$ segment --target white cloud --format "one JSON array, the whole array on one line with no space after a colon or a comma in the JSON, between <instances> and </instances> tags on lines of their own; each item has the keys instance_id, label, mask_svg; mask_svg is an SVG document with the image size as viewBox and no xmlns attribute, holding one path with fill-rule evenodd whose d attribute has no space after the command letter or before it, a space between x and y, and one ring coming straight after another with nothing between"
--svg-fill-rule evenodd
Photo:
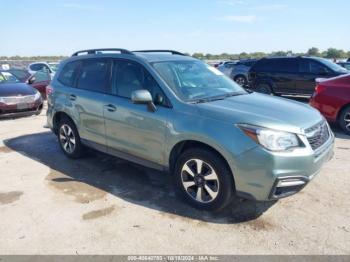
<instances>
[{"instance_id":1,"label":"white cloud","mask_svg":"<svg viewBox=\"0 0 350 262\"><path fill-rule=\"evenodd\" d=\"M254 15L234 15L232 16L227 16L222 18L221 20L232 22L247 23L252 23L256 21L257 19L258 18Z\"/></svg>"}]
</instances>

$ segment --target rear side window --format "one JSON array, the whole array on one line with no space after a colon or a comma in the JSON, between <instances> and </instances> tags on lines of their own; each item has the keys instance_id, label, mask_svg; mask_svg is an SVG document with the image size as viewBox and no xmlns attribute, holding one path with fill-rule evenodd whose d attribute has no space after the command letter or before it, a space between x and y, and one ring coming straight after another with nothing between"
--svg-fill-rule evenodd
<instances>
[{"instance_id":1,"label":"rear side window","mask_svg":"<svg viewBox=\"0 0 350 262\"><path fill-rule=\"evenodd\" d=\"M319 63L311 60L306 59L302 59L300 63L299 71L302 73L318 74L323 71L326 70L327 72L327 68Z\"/></svg>"},{"instance_id":2,"label":"rear side window","mask_svg":"<svg viewBox=\"0 0 350 262\"><path fill-rule=\"evenodd\" d=\"M297 73L298 71L298 61L295 59L282 58L280 59L263 59L256 63L254 68L259 71L270 72L274 72L293 73Z\"/></svg>"},{"instance_id":3,"label":"rear side window","mask_svg":"<svg viewBox=\"0 0 350 262\"><path fill-rule=\"evenodd\" d=\"M79 61L75 61L66 64L60 74L58 78L58 81L62 83L64 85L70 87L74 87L75 83L75 80L77 76L81 62Z\"/></svg>"},{"instance_id":4,"label":"rear side window","mask_svg":"<svg viewBox=\"0 0 350 262\"><path fill-rule=\"evenodd\" d=\"M108 59L90 59L86 60L83 60L81 66L78 79L77 88L92 91L104 93L110 93L109 83L110 75L110 63Z\"/></svg>"}]
</instances>

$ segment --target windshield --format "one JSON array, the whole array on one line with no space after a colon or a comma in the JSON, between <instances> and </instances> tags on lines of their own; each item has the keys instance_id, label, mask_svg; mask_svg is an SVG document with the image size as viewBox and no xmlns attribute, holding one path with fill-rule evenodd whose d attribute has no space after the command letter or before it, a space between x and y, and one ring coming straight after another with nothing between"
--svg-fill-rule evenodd
<instances>
[{"instance_id":1,"label":"windshield","mask_svg":"<svg viewBox=\"0 0 350 262\"><path fill-rule=\"evenodd\" d=\"M153 66L165 81L182 100L190 102L191 101L195 101L201 99L208 99L218 97L224 97L230 95L246 94L247 92L238 85L215 68L199 61L171 61L169 62L159 62L153 63Z\"/></svg>"},{"instance_id":2,"label":"windshield","mask_svg":"<svg viewBox=\"0 0 350 262\"><path fill-rule=\"evenodd\" d=\"M49 65L52 71L55 72L57 71L59 64L57 63L49 63Z\"/></svg>"},{"instance_id":3,"label":"windshield","mask_svg":"<svg viewBox=\"0 0 350 262\"><path fill-rule=\"evenodd\" d=\"M17 79L12 73L6 72L0 72L0 84L7 83L17 83L21 81Z\"/></svg>"},{"instance_id":4,"label":"windshield","mask_svg":"<svg viewBox=\"0 0 350 262\"><path fill-rule=\"evenodd\" d=\"M317 58L317 60L331 69L336 72L347 72L347 70L339 65L330 61L326 59L321 58Z\"/></svg>"}]
</instances>

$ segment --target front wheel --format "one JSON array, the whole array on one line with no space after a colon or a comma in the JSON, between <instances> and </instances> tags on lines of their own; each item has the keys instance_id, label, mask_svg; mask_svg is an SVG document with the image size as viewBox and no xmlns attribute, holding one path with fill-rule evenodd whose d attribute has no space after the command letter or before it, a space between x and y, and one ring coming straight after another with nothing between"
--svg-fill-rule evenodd
<instances>
[{"instance_id":1,"label":"front wheel","mask_svg":"<svg viewBox=\"0 0 350 262\"><path fill-rule=\"evenodd\" d=\"M350 135L350 106L347 106L342 112L339 118L339 124L343 130L347 135Z\"/></svg>"},{"instance_id":2,"label":"front wheel","mask_svg":"<svg viewBox=\"0 0 350 262\"><path fill-rule=\"evenodd\" d=\"M242 87L244 87L248 85L248 81L247 81L246 77L242 76L238 76L234 78L234 81L239 85Z\"/></svg>"},{"instance_id":3,"label":"front wheel","mask_svg":"<svg viewBox=\"0 0 350 262\"><path fill-rule=\"evenodd\" d=\"M273 95L272 88L267 84L258 84L258 86L256 88L256 92L263 93L261 94Z\"/></svg>"},{"instance_id":4,"label":"front wheel","mask_svg":"<svg viewBox=\"0 0 350 262\"><path fill-rule=\"evenodd\" d=\"M177 160L174 172L177 188L182 197L193 206L198 209L214 211L224 208L231 201L234 190L234 184L232 175L225 161L215 153L205 149L189 149L182 154Z\"/></svg>"}]
</instances>

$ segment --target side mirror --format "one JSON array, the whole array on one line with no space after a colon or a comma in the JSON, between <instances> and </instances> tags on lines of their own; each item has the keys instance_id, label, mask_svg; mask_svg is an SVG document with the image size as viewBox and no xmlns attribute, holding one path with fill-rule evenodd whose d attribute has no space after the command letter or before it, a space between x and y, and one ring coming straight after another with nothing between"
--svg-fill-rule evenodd
<instances>
[{"instance_id":1,"label":"side mirror","mask_svg":"<svg viewBox=\"0 0 350 262\"><path fill-rule=\"evenodd\" d=\"M133 91L131 95L131 101L135 104L147 104L148 108L149 111L154 112L156 111L156 106L154 105L152 97L149 91L147 90L135 90L137 91Z\"/></svg>"}]
</instances>

